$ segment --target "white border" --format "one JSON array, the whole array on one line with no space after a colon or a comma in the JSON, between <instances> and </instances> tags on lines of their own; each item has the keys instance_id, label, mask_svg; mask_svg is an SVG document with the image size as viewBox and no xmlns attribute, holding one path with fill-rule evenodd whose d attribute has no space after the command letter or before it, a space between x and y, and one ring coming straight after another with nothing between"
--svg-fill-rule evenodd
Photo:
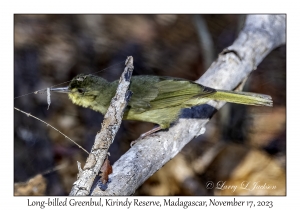
<instances>
[{"instance_id":1,"label":"white border","mask_svg":"<svg viewBox=\"0 0 300 210\"><path fill-rule=\"evenodd\" d=\"M298 206L298 181L299 163L297 154L299 154L299 140L296 131L298 124L296 120L299 97L298 79L299 65L297 62L299 59L299 16L298 5L294 1L286 2L254 0L250 1L242 1L238 0L230 1L199 1L194 0L182 1L161 1L156 0L146 1L133 1L129 0L121 1L81 1L81 4L77 4L73 1L52 0L50 1L34 1L30 0L22 1L11 1L9 2L4 0L0 3L1 13L1 30L0 34L1 50L1 71L2 75L1 86L2 93L1 114L1 134L1 176L2 182L0 191L1 195L0 206L10 208L20 207L27 210L27 197L13 197L13 118L14 114L13 107L13 14L19 13L108 13L151 13L239 13L287 13L287 35L288 39L287 44L287 53L288 57L287 62L287 124L287 196L275 197L270 196L266 197L255 197L251 196L243 197L236 197L240 200L273 200L276 206L272 209L281 209L290 206ZM221 201L231 200L235 197L224 196L226 197L184 197L184 199L193 200L215 198ZM147 200L161 200L165 197L138 197ZM46 199L46 197L30 197L30 199L42 200ZM129 208L132 209L140 209L140 207ZM82 196L79 200L86 200ZM228 209L233 207L224 207ZM75 207L79 209L83 207Z\"/></svg>"}]
</instances>

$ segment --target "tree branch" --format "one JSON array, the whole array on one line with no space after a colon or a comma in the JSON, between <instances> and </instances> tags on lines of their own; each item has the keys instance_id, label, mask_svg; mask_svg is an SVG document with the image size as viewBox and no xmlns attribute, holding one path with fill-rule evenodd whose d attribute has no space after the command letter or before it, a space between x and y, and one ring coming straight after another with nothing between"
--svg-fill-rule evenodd
<instances>
[{"instance_id":1,"label":"tree branch","mask_svg":"<svg viewBox=\"0 0 300 210\"><path fill-rule=\"evenodd\" d=\"M139 186L171 159L190 141L194 138L205 132L205 126L214 113L224 105L224 102L209 101L209 103L188 109L183 110L182 116L178 123L173 126L167 131L163 131L159 132L155 135L151 135L137 143L122 156L113 166L113 172L110 176L111 181L106 191L102 191L96 186L91 195L132 195ZM221 53L217 59L197 82L210 87L231 90L237 87L241 81L249 75L264 58L267 54L275 48L285 43L285 35L286 19L285 15L249 15L246 20L245 25L239 36L235 42Z\"/></svg>"},{"instance_id":2,"label":"tree branch","mask_svg":"<svg viewBox=\"0 0 300 210\"><path fill-rule=\"evenodd\" d=\"M198 14L193 16L194 23L197 29L198 41L199 39L200 44L200 48L202 52L204 67L205 69L209 67L209 65L213 62L215 53L214 50L214 46L212 38L204 18L203 19L203 15Z\"/></svg>"},{"instance_id":3,"label":"tree branch","mask_svg":"<svg viewBox=\"0 0 300 210\"><path fill-rule=\"evenodd\" d=\"M132 93L128 90L133 69L133 57L129 56L125 63L126 66L122 75L120 79L116 94L112 99L109 107L103 121L101 131L96 135L94 144L84 167L83 170L80 167L80 162L78 165L79 172L77 181L75 181L71 190L70 195L89 195L92 185L96 176L99 172L102 165L107 156L109 147L112 143L119 128L121 123L125 107L126 107Z\"/></svg>"}]
</instances>

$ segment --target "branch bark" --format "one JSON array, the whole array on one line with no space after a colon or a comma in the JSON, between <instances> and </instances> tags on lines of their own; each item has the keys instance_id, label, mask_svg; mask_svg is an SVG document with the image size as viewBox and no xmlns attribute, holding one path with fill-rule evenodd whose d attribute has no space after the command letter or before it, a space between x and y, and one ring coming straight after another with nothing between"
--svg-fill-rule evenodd
<instances>
[{"instance_id":1,"label":"branch bark","mask_svg":"<svg viewBox=\"0 0 300 210\"><path fill-rule=\"evenodd\" d=\"M194 138L205 132L205 126L214 113L224 105L224 102L209 101L209 103L188 109L183 110L182 117L177 124L173 126L167 131L162 131L154 135L149 136L137 143L122 156L113 166L113 172L110 176L111 181L106 191L102 191L97 186L92 190L92 195L132 195L139 186L171 159L190 141ZM285 43L285 37L286 19L285 15L249 15L246 20L245 25L235 42L221 53L218 58L210 67L204 75L195 82L214 88L231 90L237 87L264 58L267 54L275 48Z\"/></svg>"},{"instance_id":2,"label":"branch bark","mask_svg":"<svg viewBox=\"0 0 300 210\"><path fill-rule=\"evenodd\" d=\"M78 167L79 172L77 181L75 181L71 190L70 195L75 196L89 195L93 183L96 176L99 172L102 165L107 156L109 147L112 143L119 128L121 123L125 107L126 107L132 93L128 90L133 69L133 57L129 56L125 63L126 66L122 75L120 79L116 94L112 99L109 107L103 121L101 131L96 135L94 144L84 167L82 171L79 162Z\"/></svg>"}]
</instances>

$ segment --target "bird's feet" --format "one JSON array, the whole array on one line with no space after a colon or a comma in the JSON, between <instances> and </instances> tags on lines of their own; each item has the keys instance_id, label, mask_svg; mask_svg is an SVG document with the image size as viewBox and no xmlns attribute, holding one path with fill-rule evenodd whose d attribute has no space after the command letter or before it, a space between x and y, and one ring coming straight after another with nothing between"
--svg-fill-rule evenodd
<instances>
[{"instance_id":1,"label":"bird's feet","mask_svg":"<svg viewBox=\"0 0 300 210\"><path fill-rule=\"evenodd\" d=\"M146 137L147 136L148 136L162 129L161 128L159 125L158 127L156 127L152 129L145 133L141 134L139 138L135 140L130 143L130 147L131 147L139 141Z\"/></svg>"},{"instance_id":2,"label":"bird's feet","mask_svg":"<svg viewBox=\"0 0 300 210\"><path fill-rule=\"evenodd\" d=\"M135 140L130 143L130 147L131 147L139 141L142 140L141 135L139 138Z\"/></svg>"}]
</instances>

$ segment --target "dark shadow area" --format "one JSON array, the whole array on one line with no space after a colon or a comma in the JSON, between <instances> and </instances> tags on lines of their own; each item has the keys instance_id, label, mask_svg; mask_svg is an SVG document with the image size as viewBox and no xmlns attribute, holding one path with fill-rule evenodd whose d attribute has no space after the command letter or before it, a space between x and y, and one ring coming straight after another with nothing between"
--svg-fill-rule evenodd
<instances>
[{"instance_id":1,"label":"dark shadow area","mask_svg":"<svg viewBox=\"0 0 300 210\"><path fill-rule=\"evenodd\" d=\"M212 106L207 104L203 104L203 105L196 106L189 108L184 109L181 111L180 118L197 119L210 119L218 110Z\"/></svg>"}]
</instances>

